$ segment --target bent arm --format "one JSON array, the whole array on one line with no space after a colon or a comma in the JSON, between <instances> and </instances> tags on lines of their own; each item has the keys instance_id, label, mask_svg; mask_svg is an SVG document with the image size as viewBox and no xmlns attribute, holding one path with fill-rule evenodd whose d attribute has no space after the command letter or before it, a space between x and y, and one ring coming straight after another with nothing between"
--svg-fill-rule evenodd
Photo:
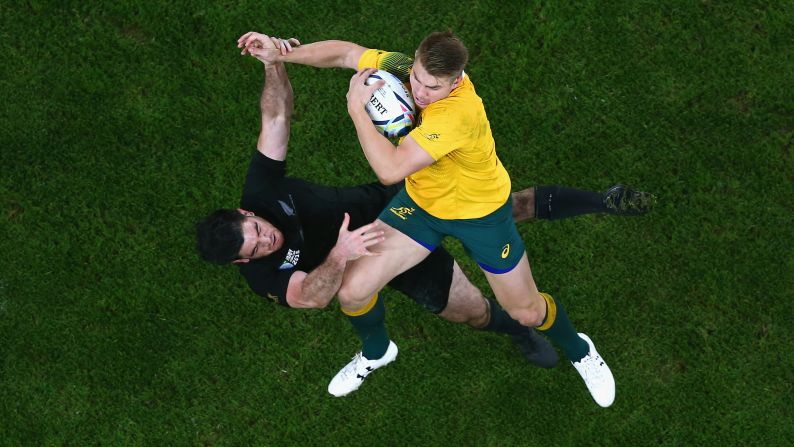
<instances>
[{"instance_id":1,"label":"bent arm","mask_svg":"<svg viewBox=\"0 0 794 447\"><path fill-rule=\"evenodd\" d=\"M297 308L326 308L340 288L347 261L344 257L334 256L333 251L324 262L308 274L299 271L293 274L289 282L286 298L290 307Z\"/></svg>"},{"instance_id":2,"label":"bent arm","mask_svg":"<svg viewBox=\"0 0 794 447\"><path fill-rule=\"evenodd\" d=\"M350 115L354 123L359 141L365 156L380 182L386 185L396 184L410 175L435 162L435 161L410 135L405 138L399 147L395 147L389 140L378 132L365 110L351 111Z\"/></svg>"},{"instance_id":3,"label":"bent arm","mask_svg":"<svg viewBox=\"0 0 794 447\"><path fill-rule=\"evenodd\" d=\"M383 240L383 231L378 229L378 223L374 222L363 226L352 231L347 231L350 220L349 214L345 213L336 244L331 250L324 262L310 273L298 272L293 274L288 285L287 294L287 302L291 307L306 308L325 308L341 286L342 280L348 261L352 261L362 256L372 256L373 254L367 248Z\"/></svg>"}]
</instances>

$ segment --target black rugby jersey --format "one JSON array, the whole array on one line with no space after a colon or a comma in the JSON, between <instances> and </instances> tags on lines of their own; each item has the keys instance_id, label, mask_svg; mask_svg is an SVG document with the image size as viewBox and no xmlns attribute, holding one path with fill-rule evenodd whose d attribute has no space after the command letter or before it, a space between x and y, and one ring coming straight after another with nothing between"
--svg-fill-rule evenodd
<instances>
[{"instance_id":1,"label":"black rugby jersey","mask_svg":"<svg viewBox=\"0 0 794 447\"><path fill-rule=\"evenodd\" d=\"M290 276L297 270L310 272L322 263L336 243L345 212L350 213L349 231L374 221L393 195L402 187L402 183L387 187L377 183L345 188L328 187L285 176L286 162L271 159L256 151L253 156L247 174L239 206L270 222L280 230L284 237L284 244L279 250L263 258L238 265L250 288L256 293L286 306L286 293Z\"/></svg>"}]
</instances>

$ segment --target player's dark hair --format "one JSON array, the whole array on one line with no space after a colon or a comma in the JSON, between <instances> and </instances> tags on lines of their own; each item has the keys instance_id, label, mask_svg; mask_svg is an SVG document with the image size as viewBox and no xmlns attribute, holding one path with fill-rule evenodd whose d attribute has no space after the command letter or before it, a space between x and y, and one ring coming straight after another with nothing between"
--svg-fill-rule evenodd
<instances>
[{"instance_id":1,"label":"player's dark hair","mask_svg":"<svg viewBox=\"0 0 794 447\"><path fill-rule=\"evenodd\" d=\"M217 264L227 264L239 258L239 252L244 241L243 236L242 225L246 217L238 211L233 209L220 209L210 214L203 220L196 224L197 249L201 258L209 262Z\"/></svg>"},{"instance_id":2,"label":"player's dark hair","mask_svg":"<svg viewBox=\"0 0 794 447\"><path fill-rule=\"evenodd\" d=\"M468 51L462 41L450 31L433 32L421 42L416 52L416 58L430 75L437 77L444 77L453 78L461 75L468 61Z\"/></svg>"}]
</instances>

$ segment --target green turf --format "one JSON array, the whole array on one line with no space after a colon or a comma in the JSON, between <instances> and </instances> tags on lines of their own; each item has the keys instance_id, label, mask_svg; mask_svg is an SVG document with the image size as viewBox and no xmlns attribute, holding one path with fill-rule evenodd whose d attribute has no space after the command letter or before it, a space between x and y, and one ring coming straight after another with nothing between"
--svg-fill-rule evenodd
<instances>
[{"instance_id":1,"label":"green turf","mask_svg":"<svg viewBox=\"0 0 794 447\"><path fill-rule=\"evenodd\" d=\"M665 445L789 445L794 438L792 330L794 292L794 160L794 2L704 1L462 2L402 5L391 2L103 2L28 1L0 4L0 254L0 445ZM212 209L237 205L245 169L257 137L261 63L239 56L234 41L251 29L312 41L335 38L411 53L424 35L442 27L454 29L472 50L468 71L487 107L500 156L512 175L514 189L555 183L600 190L620 180L659 194L656 212L641 218L598 216L520 225L539 286L563 301L577 328L590 334L611 366L618 384L616 404L604 411L593 402L570 364L548 372L527 366L505 337L480 333L436 319L396 293L386 293L390 333L400 346L399 360L370 378L361 390L342 400L326 394L327 383L358 346L339 310L289 311L255 298L235 270L200 263L193 249L193 223ZM344 100L350 72L290 66L296 104L289 160L289 174L343 186L375 179L357 145ZM480 287L486 284L469 260L462 262Z\"/></svg>"}]
</instances>

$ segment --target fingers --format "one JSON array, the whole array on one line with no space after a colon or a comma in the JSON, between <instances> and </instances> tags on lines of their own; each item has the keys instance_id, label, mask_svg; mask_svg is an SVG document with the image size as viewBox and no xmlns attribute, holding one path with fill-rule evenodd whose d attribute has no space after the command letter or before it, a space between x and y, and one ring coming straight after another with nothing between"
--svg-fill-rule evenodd
<instances>
[{"instance_id":1,"label":"fingers","mask_svg":"<svg viewBox=\"0 0 794 447\"><path fill-rule=\"evenodd\" d=\"M371 223L358 228L359 229L355 230L361 234L368 232L374 229L379 225L378 221L375 221Z\"/></svg>"},{"instance_id":2,"label":"fingers","mask_svg":"<svg viewBox=\"0 0 794 447\"><path fill-rule=\"evenodd\" d=\"M241 55L251 54L251 48L262 48L267 40L271 40L270 36L263 34L255 32L248 32L242 36L238 39L237 43L238 48L242 48ZM274 45L275 48L278 48L278 45Z\"/></svg>"},{"instance_id":3,"label":"fingers","mask_svg":"<svg viewBox=\"0 0 794 447\"><path fill-rule=\"evenodd\" d=\"M369 75L365 75L365 73L370 69L364 69L357 71L351 78L351 86L356 85L362 83L366 80Z\"/></svg>"},{"instance_id":4,"label":"fingers","mask_svg":"<svg viewBox=\"0 0 794 447\"><path fill-rule=\"evenodd\" d=\"M244 45L244 43L243 42L250 36L256 32L251 31L244 34L237 40L238 48L242 48Z\"/></svg>"},{"instance_id":5,"label":"fingers","mask_svg":"<svg viewBox=\"0 0 794 447\"><path fill-rule=\"evenodd\" d=\"M285 53L282 48L281 40L280 38L271 36L270 39L269 37L273 49L278 50L281 55L285 55Z\"/></svg>"},{"instance_id":6,"label":"fingers","mask_svg":"<svg viewBox=\"0 0 794 447\"><path fill-rule=\"evenodd\" d=\"M279 48L282 55L286 55L286 53L293 51L294 48L301 45L300 41L296 38L283 39L276 37L271 37L267 35L252 31L250 31L239 37L237 41L237 48L243 48L241 55L245 55L251 46L257 42L261 45L266 39L270 39L273 43L275 48Z\"/></svg>"},{"instance_id":7,"label":"fingers","mask_svg":"<svg viewBox=\"0 0 794 447\"><path fill-rule=\"evenodd\" d=\"M237 48L243 48L243 54L245 54L246 50L251 44L253 42L262 38L264 36L259 33L251 31L242 35L237 42Z\"/></svg>"},{"instance_id":8,"label":"fingers","mask_svg":"<svg viewBox=\"0 0 794 447\"><path fill-rule=\"evenodd\" d=\"M239 48L242 45L243 48L240 55L253 54L252 49L257 48L262 48L265 41L270 38L265 35L258 33L254 33L252 32L244 39L238 45Z\"/></svg>"},{"instance_id":9,"label":"fingers","mask_svg":"<svg viewBox=\"0 0 794 447\"><path fill-rule=\"evenodd\" d=\"M358 240L362 242L365 247L369 246L384 240L384 231L377 229L379 223L376 221L358 228L349 233L354 236L359 239ZM349 216L346 212L340 232L347 229L349 222Z\"/></svg>"},{"instance_id":10,"label":"fingers","mask_svg":"<svg viewBox=\"0 0 794 447\"><path fill-rule=\"evenodd\" d=\"M377 71L377 69L366 68L357 72L352 76L349 87L349 93L363 85L367 84L367 80L371 74ZM372 88L368 89L367 98L371 96L373 92L384 85L386 83L382 80L378 80L378 81L372 84ZM350 97L348 94L348 100Z\"/></svg>"},{"instance_id":11,"label":"fingers","mask_svg":"<svg viewBox=\"0 0 794 447\"><path fill-rule=\"evenodd\" d=\"M377 90L385 85L385 81L383 80L379 80L369 86L368 87L368 94L371 96Z\"/></svg>"},{"instance_id":12,"label":"fingers","mask_svg":"<svg viewBox=\"0 0 794 447\"><path fill-rule=\"evenodd\" d=\"M377 71L377 69L373 68L364 68L356 73L353 77L362 83L366 83L366 79L368 79L370 75L371 75Z\"/></svg>"},{"instance_id":13,"label":"fingers","mask_svg":"<svg viewBox=\"0 0 794 447\"><path fill-rule=\"evenodd\" d=\"M361 239L361 248L357 253L362 256L376 256L380 253L368 250L368 248L381 242L385 240L385 238L383 235L383 231L379 231L377 232L369 233L362 235Z\"/></svg>"},{"instance_id":14,"label":"fingers","mask_svg":"<svg viewBox=\"0 0 794 447\"><path fill-rule=\"evenodd\" d=\"M348 213L344 213L343 221L339 231L341 233L345 231L347 231L350 220L350 217Z\"/></svg>"}]
</instances>

